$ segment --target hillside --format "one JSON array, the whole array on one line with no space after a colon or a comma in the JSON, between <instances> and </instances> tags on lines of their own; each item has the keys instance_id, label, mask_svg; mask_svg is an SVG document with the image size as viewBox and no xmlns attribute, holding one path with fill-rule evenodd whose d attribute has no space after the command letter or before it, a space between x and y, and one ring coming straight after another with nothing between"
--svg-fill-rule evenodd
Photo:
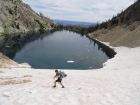
<instances>
[{"instance_id":1,"label":"hillside","mask_svg":"<svg viewBox=\"0 0 140 105\"><path fill-rule=\"evenodd\" d=\"M115 46L121 46L132 47L136 47L140 46L140 15L140 0L139 0L130 6L124 11L123 11L119 14L116 15L118 16L113 16L113 18L112 19L102 23L102 24L99 25L97 30L89 34L88 36L92 38L95 38L102 41L106 42L110 42L110 45Z\"/></svg>"},{"instance_id":2,"label":"hillside","mask_svg":"<svg viewBox=\"0 0 140 105\"><path fill-rule=\"evenodd\" d=\"M42 13L38 14L31 9L30 6L24 3L20 0L0 0L0 35L6 35L10 33L21 33L33 30L46 29L51 29L51 25L54 24L52 20L44 16Z\"/></svg>"}]
</instances>

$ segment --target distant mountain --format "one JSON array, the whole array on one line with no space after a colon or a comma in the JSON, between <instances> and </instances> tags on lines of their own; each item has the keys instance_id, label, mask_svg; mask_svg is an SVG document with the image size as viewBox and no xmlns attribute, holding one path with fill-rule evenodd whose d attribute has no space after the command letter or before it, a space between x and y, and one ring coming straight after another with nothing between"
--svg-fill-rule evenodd
<instances>
[{"instance_id":1,"label":"distant mountain","mask_svg":"<svg viewBox=\"0 0 140 105\"><path fill-rule=\"evenodd\" d=\"M64 26L67 25L71 25L82 26L87 27L93 25L97 24L93 22L94 23L90 22L92 23L88 22L82 22L74 21L60 20L52 20L57 24L63 24Z\"/></svg>"}]
</instances>

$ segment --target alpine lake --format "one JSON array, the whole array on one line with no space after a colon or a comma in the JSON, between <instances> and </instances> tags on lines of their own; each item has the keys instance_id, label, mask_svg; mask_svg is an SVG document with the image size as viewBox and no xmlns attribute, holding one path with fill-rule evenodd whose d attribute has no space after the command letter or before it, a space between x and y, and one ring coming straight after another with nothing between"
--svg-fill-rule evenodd
<instances>
[{"instance_id":1,"label":"alpine lake","mask_svg":"<svg viewBox=\"0 0 140 105\"><path fill-rule=\"evenodd\" d=\"M21 45L18 44L18 48L17 46L13 46L13 47L8 49L8 53L4 53L6 51L2 51L3 53L18 63L22 63L26 62L34 68L37 69L74 69L81 70L94 69L98 69L103 67L103 63L105 63L108 59L112 58L116 54L113 49L112 49L105 45L93 39L94 40L92 40L84 35L80 35L80 34L64 30L60 30L62 31L58 31L45 33L39 37L34 40L27 42Z\"/></svg>"}]
</instances>

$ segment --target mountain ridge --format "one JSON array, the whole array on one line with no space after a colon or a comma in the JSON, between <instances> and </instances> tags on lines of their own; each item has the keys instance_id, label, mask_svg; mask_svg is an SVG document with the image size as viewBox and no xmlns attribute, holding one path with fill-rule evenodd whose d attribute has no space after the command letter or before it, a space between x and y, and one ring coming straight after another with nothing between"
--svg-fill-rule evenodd
<instances>
[{"instance_id":1,"label":"mountain ridge","mask_svg":"<svg viewBox=\"0 0 140 105\"><path fill-rule=\"evenodd\" d=\"M140 30L140 0L137 0L134 4L130 5L125 11L123 11L119 14L118 14L112 18L112 19L102 23L99 25L98 26L97 30L93 31L93 32L88 34L89 37L92 38L97 39L104 42L110 42L110 45L113 46L117 47L121 46L130 47L136 47L140 46L140 34L139 36Z\"/></svg>"},{"instance_id":2,"label":"mountain ridge","mask_svg":"<svg viewBox=\"0 0 140 105\"><path fill-rule=\"evenodd\" d=\"M0 3L0 35L2 35L14 33L21 33L29 31L37 31L42 28L42 29L47 30L47 29L51 29L53 24L54 24L52 20L46 17L41 13L39 14L34 11L29 5L22 2L22 0L1 0Z\"/></svg>"}]
</instances>

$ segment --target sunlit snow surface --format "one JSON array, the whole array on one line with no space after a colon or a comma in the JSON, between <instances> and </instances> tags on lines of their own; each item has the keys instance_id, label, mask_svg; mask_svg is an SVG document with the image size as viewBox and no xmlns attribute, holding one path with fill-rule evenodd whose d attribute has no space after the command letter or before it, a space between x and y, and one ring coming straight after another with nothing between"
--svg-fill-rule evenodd
<instances>
[{"instance_id":1,"label":"sunlit snow surface","mask_svg":"<svg viewBox=\"0 0 140 105\"><path fill-rule=\"evenodd\" d=\"M24 69L15 68L17 69L0 69L0 84L4 83L5 81L16 80L18 84L13 85L15 84L0 85L0 105L140 105L140 56L139 51L140 53L140 47L136 48L131 48L117 47L119 48L114 48L117 53L117 55L113 58L109 60L104 64L104 68L95 70L64 70L67 75L68 75L63 81L65 88L61 88L61 87L58 83L56 88L52 88L53 84L53 77L55 74L54 70L44 70L28 69L22 68ZM23 83L22 81L25 80L31 80L31 82Z\"/></svg>"}]
</instances>

